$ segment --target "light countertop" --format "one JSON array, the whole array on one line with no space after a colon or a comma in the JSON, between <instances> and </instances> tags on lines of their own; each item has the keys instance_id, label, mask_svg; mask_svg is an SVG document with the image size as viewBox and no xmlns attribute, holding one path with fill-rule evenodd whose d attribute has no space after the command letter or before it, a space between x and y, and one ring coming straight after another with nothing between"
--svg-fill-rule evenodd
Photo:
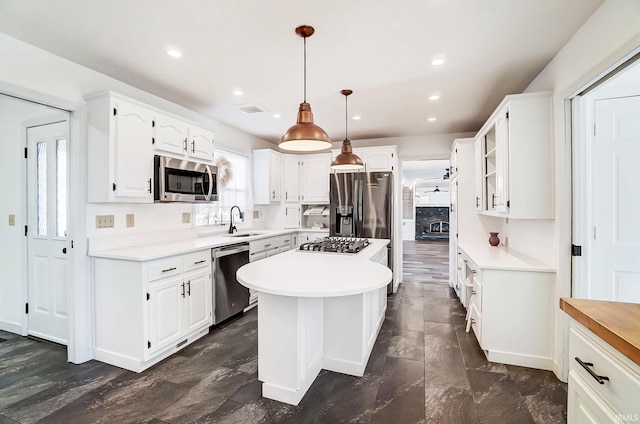
<instances>
[{"instance_id":1,"label":"light countertop","mask_svg":"<svg viewBox=\"0 0 640 424\"><path fill-rule=\"evenodd\" d=\"M255 233L255 235L244 237L235 237L228 235L220 235L210 236L157 244L150 244L95 251L90 251L87 255L91 257L139 261L145 261L150 260L217 247L233 244L248 242L264 238L286 234L297 233L297 230L247 230L235 234Z\"/></svg>"},{"instance_id":2,"label":"light countertop","mask_svg":"<svg viewBox=\"0 0 640 424\"><path fill-rule=\"evenodd\" d=\"M510 249L499 246L493 247L487 243L479 245L461 243L458 246L470 260L480 268L485 269L503 269L525 271L555 272L554 267L536 260L518 252Z\"/></svg>"},{"instance_id":3,"label":"light countertop","mask_svg":"<svg viewBox=\"0 0 640 424\"><path fill-rule=\"evenodd\" d=\"M638 365L640 365L640 304L570 298L560 298L560 308L570 316Z\"/></svg>"},{"instance_id":4,"label":"light countertop","mask_svg":"<svg viewBox=\"0 0 640 424\"><path fill-rule=\"evenodd\" d=\"M293 250L242 266L237 272L238 281L247 287L258 291L277 295L299 297L324 297L345 296L364 293L383 287L392 281L392 271L387 267L370 260L373 256L388 245L389 240L370 239L370 245L357 254L342 254L318 252L304 252L297 250Z\"/></svg>"}]
</instances>

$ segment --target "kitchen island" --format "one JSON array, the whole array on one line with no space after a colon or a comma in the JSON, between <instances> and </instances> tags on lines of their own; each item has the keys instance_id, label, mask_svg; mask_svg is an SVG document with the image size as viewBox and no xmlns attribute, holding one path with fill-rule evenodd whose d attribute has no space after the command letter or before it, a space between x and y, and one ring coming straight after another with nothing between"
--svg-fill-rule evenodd
<instances>
[{"instance_id":1,"label":"kitchen island","mask_svg":"<svg viewBox=\"0 0 640 424\"><path fill-rule=\"evenodd\" d=\"M259 292L258 323L258 377L262 384L263 397L297 405L322 369L358 376L362 376L385 315L386 307L386 285L392 281L392 271L385 265L388 240L371 240L369 246L358 253L345 255L320 252L304 252L295 250L245 265L238 270L237 277L240 283Z\"/></svg>"}]
</instances>

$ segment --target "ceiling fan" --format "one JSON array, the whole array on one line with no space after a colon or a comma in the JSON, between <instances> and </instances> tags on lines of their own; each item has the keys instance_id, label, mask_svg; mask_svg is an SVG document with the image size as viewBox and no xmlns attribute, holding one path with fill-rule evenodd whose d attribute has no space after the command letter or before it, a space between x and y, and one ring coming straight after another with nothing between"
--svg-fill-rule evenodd
<instances>
[{"instance_id":1,"label":"ceiling fan","mask_svg":"<svg viewBox=\"0 0 640 424\"><path fill-rule=\"evenodd\" d=\"M443 192L447 192L450 191L446 188L440 189L438 185L436 185L434 189L429 191L425 191L428 193Z\"/></svg>"}]
</instances>

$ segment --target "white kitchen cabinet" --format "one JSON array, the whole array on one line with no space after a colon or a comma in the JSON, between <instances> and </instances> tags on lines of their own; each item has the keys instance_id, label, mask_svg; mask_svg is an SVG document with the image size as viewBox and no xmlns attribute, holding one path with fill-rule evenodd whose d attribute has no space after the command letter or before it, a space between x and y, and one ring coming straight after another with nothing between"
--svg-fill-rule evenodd
<instances>
[{"instance_id":1,"label":"white kitchen cabinet","mask_svg":"<svg viewBox=\"0 0 640 424\"><path fill-rule=\"evenodd\" d=\"M518 219L553 219L552 106L552 93L527 93L507 96L479 131L477 135L479 175L481 186L478 191L477 205L481 213L488 215Z\"/></svg>"},{"instance_id":2,"label":"white kitchen cabinet","mask_svg":"<svg viewBox=\"0 0 640 424\"><path fill-rule=\"evenodd\" d=\"M211 249L149 261L135 261L101 258L92 258L94 290L94 326L95 330L94 353L97 360L137 372L144 370L208 333L213 320L212 312L213 298L210 269L211 265Z\"/></svg>"},{"instance_id":3,"label":"white kitchen cabinet","mask_svg":"<svg viewBox=\"0 0 640 424\"><path fill-rule=\"evenodd\" d=\"M581 324L572 319L569 338L569 374L567 420L568 424L636 422L640 420L640 406L638 402L638 395L640 391L640 366L632 361ZM606 377L601 384L596 380L596 376ZM588 370L592 371L595 376L590 374ZM584 366L580 364L579 360L583 362Z\"/></svg>"},{"instance_id":4,"label":"white kitchen cabinet","mask_svg":"<svg viewBox=\"0 0 640 424\"><path fill-rule=\"evenodd\" d=\"M395 147L389 146L384 146L382 147L366 147L353 149L354 153L360 157L364 163L366 172L393 171L396 169L396 162L397 156Z\"/></svg>"},{"instance_id":5,"label":"white kitchen cabinet","mask_svg":"<svg viewBox=\"0 0 640 424\"><path fill-rule=\"evenodd\" d=\"M464 281L460 282L462 289L461 299L466 299L468 311L468 325L472 328L479 343L489 361L549 370L553 370L554 300L554 290L555 274L553 268L519 254L514 254L505 249L490 246L485 242L482 246L458 245L462 261L459 279L464 275Z\"/></svg>"},{"instance_id":6,"label":"white kitchen cabinet","mask_svg":"<svg viewBox=\"0 0 640 424\"><path fill-rule=\"evenodd\" d=\"M88 154L87 159L88 165L87 198L89 202L120 202L153 203L153 113L145 106L125 97L110 93L87 98L88 136L87 142Z\"/></svg>"},{"instance_id":7,"label":"white kitchen cabinet","mask_svg":"<svg viewBox=\"0 0 640 424\"><path fill-rule=\"evenodd\" d=\"M198 159L209 163L213 162L214 140L214 133L207 129L191 125L189 128L188 133L189 137L187 145L187 156L191 158Z\"/></svg>"},{"instance_id":8,"label":"white kitchen cabinet","mask_svg":"<svg viewBox=\"0 0 640 424\"><path fill-rule=\"evenodd\" d=\"M284 235L276 236L255 240L250 242L250 248L249 252L250 262L254 262L292 249L294 246L297 247L297 233L290 233ZM253 289L249 289L250 296L249 299L249 304L252 305L258 301L258 292Z\"/></svg>"},{"instance_id":9,"label":"white kitchen cabinet","mask_svg":"<svg viewBox=\"0 0 640 424\"><path fill-rule=\"evenodd\" d=\"M154 149L159 152L176 154L179 157L184 156L187 149L188 137L188 125L185 121L169 116L158 113L154 115Z\"/></svg>"},{"instance_id":10,"label":"white kitchen cabinet","mask_svg":"<svg viewBox=\"0 0 640 424\"><path fill-rule=\"evenodd\" d=\"M269 149L253 150L253 192L255 204L268 204L274 202L281 203L282 195L282 184L283 162L282 155L275 151Z\"/></svg>"},{"instance_id":11,"label":"white kitchen cabinet","mask_svg":"<svg viewBox=\"0 0 640 424\"><path fill-rule=\"evenodd\" d=\"M199 127L180 119L159 113L155 113L153 122L154 134L154 148L157 153L167 155L172 157L193 159L209 163L213 162L214 133L212 131Z\"/></svg>"},{"instance_id":12,"label":"white kitchen cabinet","mask_svg":"<svg viewBox=\"0 0 640 424\"><path fill-rule=\"evenodd\" d=\"M300 225L300 207L296 205L297 206L287 206L285 209L285 221L284 228L289 229L298 228Z\"/></svg>"},{"instance_id":13,"label":"white kitchen cabinet","mask_svg":"<svg viewBox=\"0 0 640 424\"><path fill-rule=\"evenodd\" d=\"M297 203L300 199L299 189L300 183L299 169L301 165L300 157L296 155L289 155L285 154L283 157L283 175L284 197L284 202L290 202Z\"/></svg>"},{"instance_id":14,"label":"white kitchen cabinet","mask_svg":"<svg viewBox=\"0 0 640 424\"><path fill-rule=\"evenodd\" d=\"M302 162L301 169L302 175L301 200L303 204L329 204L329 179L331 160L331 153L319 154L305 155L300 157Z\"/></svg>"}]
</instances>

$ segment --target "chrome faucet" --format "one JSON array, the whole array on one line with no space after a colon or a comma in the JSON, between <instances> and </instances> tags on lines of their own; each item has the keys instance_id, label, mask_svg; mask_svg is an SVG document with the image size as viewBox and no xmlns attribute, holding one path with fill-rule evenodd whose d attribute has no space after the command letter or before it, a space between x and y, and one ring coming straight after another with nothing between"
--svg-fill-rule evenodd
<instances>
[{"instance_id":1,"label":"chrome faucet","mask_svg":"<svg viewBox=\"0 0 640 424\"><path fill-rule=\"evenodd\" d=\"M233 224L233 212L234 208L237 208L239 213L239 218L243 220L244 214L237 205L235 205L231 207L230 214L230 224L228 232L229 234L233 234L234 231L237 231L236 227Z\"/></svg>"}]
</instances>

